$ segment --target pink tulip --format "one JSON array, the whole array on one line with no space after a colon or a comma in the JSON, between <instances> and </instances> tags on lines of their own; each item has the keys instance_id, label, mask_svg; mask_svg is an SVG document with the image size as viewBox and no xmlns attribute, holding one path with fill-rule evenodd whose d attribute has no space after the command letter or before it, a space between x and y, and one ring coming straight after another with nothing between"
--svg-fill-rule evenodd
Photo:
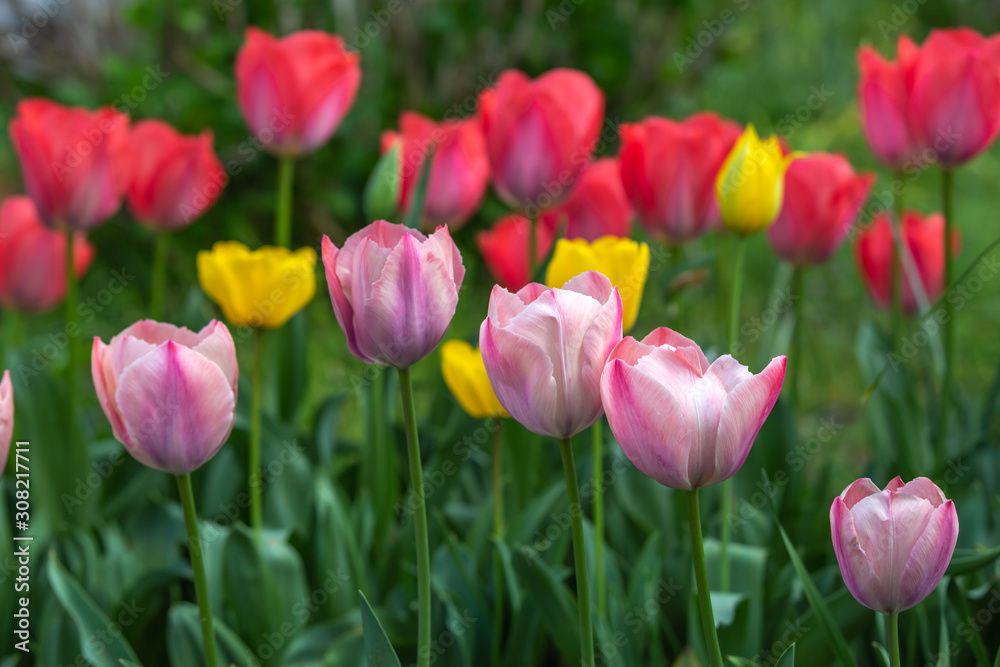
<instances>
[{"instance_id":1,"label":"pink tulip","mask_svg":"<svg viewBox=\"0 0 1000 667\"><path fill-rule=\"evenodd\" d=\"M906 211L903 217L902 234L908 256L903 265L905 280L903 284L903 308L909 315L919 310L916 292L910 279L912 269L920 283L920 288L929 302L934 303L944 291L944 217L939 213L923 216L913 211ZM883 308L888 308L892 301L893 238L892 223L884 213L875 217L870 227L861 234L855 244L855 256L863 279L873 299ZM958 229L954 229L952 240L953 256L959 253L960 237Z\"/></svg>"},{"instance_id":2,"label":"pink tulip","mask_svg":"<svg viewBox=\"0 0 1000 667\"><path fill-rule=\"evenodd\" d=\"M919 152L910 130L907 82L919 49L906 35L901 35L897 44L897 61L885 60L877 51L865 45L858 50L859 77L857 94L864 133L871 150L882 162L896 169L902 169Z\"/></svg>"},{"instance_id":3,"label":"pink tulip","mask_svg":"<svg viewBox=\"0 0 1000 667\"><path fill-rule=\"evenodd\" d=\"M719 210L715 194L715 183L718 172L742 131L739 125L710 113L697 113L680 122L652 116L638 123L623 124L620 130L622 145L619 157L622 183L641 223L649 234L664 242L682 243L700 236L713 227L719 220Z\"/></svg>"},{"instance_id":4,"label":"pink tulip","mask_svg":"<svg viewBox=\"0 0 1000 667\"><path fill-rule=\"evenodd\" d=\"M196 136L182 135L166 123L156 120L144 120L134 126L130 138L134 159L134 171L128 193L128 202L133 215L142 223L161 230L173 230L187 226L203 215L215 202L222 192L227 176L213 149L213 136L210 130Z\"/></svg>"},{"instance_id":5,"label":"pink tulip","mask_svg":"<svg viewBox=\"0 0 1000 667\"><path fill-rule=\"evenodd\" d=\"M460 253L450 236L447 227L441 227L429 236L408 227L379 220L350 236L340 250L325 235L322 242L322 255L334 312L345 335L350 352L366 363L408 368L431 353L441 341L453 317L465 271Z\"/></svg>"},{"instance_id":6,"label":"pink tulip","mask_svg":"<svg viewBox=\"0 0 1000 667\"><path fill-rule=\"evenodd\" d=\"M490 299L488 315L480 327L480 344L487 373L499 401L513 418L533 432L561 439L570 437L592 425L603 413L600 390L601 373L609 354L622 337L622 304L618 292L604 275L591 271L575 276L560 289L532 283L514 294L499 286L494 286Z\"/></svg>"},{"instance_id":7,"label":"pink tulip","mask_svg":"<svg viewBox=\"0 0 1000 667\"><path fill-rule=\"evenodd\" d=\"M313 152L329 140L353 104L361 81L360 56L346 50L342 37L315 30L303 30L279 39L255 27L246 30L245 42L236 57L235 69L237 101L245 121L257 140L271 153L284 157L296 157Z\"/></svg>"},{"instance_id":8,"label":"pink tulip","mask_svg":"<svg viewBox=\"0 0 1000 667\"><path fill-rule=\"evenodd\" d=\"M100 225L118 210L130 176L130 158L128 148L128 116L106 106L94 111L78 107L66 107L46 99L32 98L18 102L16 116L10 121L9 132L20 161L26 192L34 201L41 219L49 227L60 230L67 229L86 230Z\"/></svg>"},{"instance_id":9,"label":"pink tulip","mask_svg":"<svg viewBox=\"0 0 1000 667\"><path fill-rule=\"evenodd\" d=\"M9 196L0 204L0 305L26 312L38 312L50 309L64 299L66 288L66 238L64 234L53 231L44 225L38 217L34 202L27 196ZM85 274L95 256L95 249L86 239L83 232L75 232L74 249L74 268L78 280Z\"/></svg>"},{"instance_id":10,"label":"pink tulip","mask_svg":"<svg viewBox=\"0 0 1000 667\"><path fill-rule=\"evenodd\" d=\"M412 199L421 178L426 157L432 147L434 153L421 220L424 229L433 229L440 225L448 225L452 231L464 225L479 208L485 193L489 178L489 165L480 121L476 118L445 121L439 124L415 112L405 112L399 117L400 132L387 131L382 134L382 150L386 153L394 143L401 141L399 210L408 212L412 206Z\"/></svg>"},{"instance_id":11,"label":"pink tulip","mask_svg":"<svg viewBox=\"0 0 1000 667\"><path fill-rule=\"evenodd\" d=\"M955 506L931 480L920 476L906 484L897 476L881 491L867 477L853 482L834 501L830 511L832 541L843 579L857 601L868 608L887 614L897 613L913 607L925 598L938 586L949 564L956 545L959 527Z\"/></svg>"},{"instance_id":12,"label":"pink tulip","mask_svg":"<svg viewBox=\"0 0 1000 667\"><path fill-rule=\"evenodd\" d=\"M565 236L570 239L581 238L592 242L604 236L628 237L631 233L632 210L621 183L618 162L615 158L604 158L595 161L583 172L575 184L567 200L556 207L541 213L542 226L555 230L565 223Z\"/></svg>"},{"instance_id":13,"label":"pink tulip","mask_svg":"<svg viewBox=\"0 0 1000 667\"><path fill-rule=\"evenodd\" d=\"M925 149L944 165L954 167L969 161L987 148L994 140L1000 130L1000 35L987 38L969 28L933 30L921 47L908 74L910 129L918 145Z\"/></svg>"},{"instance_id":14,"label":"pink tulip","mask_svg":"<svg viewBox=\"0 0 1000 667\"><path fill-rule=\"evenodd\" d=\"M150 467L177 475L188 474L210 460L227 440L235 423L238 371L234 342L226 326L214 320L197 333L184 328L144 319L132 325L105 344L95 336L92 353L92 375L97 396L116 437L136 460Z\"/></svg>"},{"instance_id":15,"label":"pink tulip","mask_svg":"<svg viewBox=\"0 0 1000 667\"><path fill-rule=\"evenodd\" d=\"M14 411L13 391L9 371L5 370L0 381L0 476L2 476L7 460L12 439Z\"/></svg>"},{"instance_id":16,"label":"pink tulip","mask_svg":"<svg viewBox=\"0 0 1000 667\"><path fill-rule=\"evenodd\" d=\"M557 203L568 195L577 177L586 167L598 138L604 113L604 94L587 74L573 69L554 69L533 80L520 71L508 70L502 73L495 89L485 91L480 98L479 111L482 119L495 187L498 195L511 206L527 208L530 216Z\"/></svg>"},{"instance_id":17,"label":"pink tulip","mask_svg":"<svg viewBox=\"0 0 1000 667\"><path fill-rule=\"evenodd\" d=\"M811 153L793 161L786 172L784 200L780 214L767 233L775 253L786 261L800 265L823 263L830 258L840 245L868 196L875 179L873 174L856 174L847 159L840 155L821 153Z\"/></svg>"},{"instance_id":18,"label":"pink tulip","mask_svg":"<svg viewBox=\"0 0 1000 667\"><path fill-rule=\"evenodd\" d=\"M759 431L777 400L784 379L786 362L784 355L777 357L760 373L755 375L728 354L710 364L697 344L672 330L661 326L639 342L631 337L624 338L611 354L601 379L601 394L611 430L627 456L641 472L668 487L690 491L721 482L735 474L743 464Z\"/></svg>"}]
</instances>

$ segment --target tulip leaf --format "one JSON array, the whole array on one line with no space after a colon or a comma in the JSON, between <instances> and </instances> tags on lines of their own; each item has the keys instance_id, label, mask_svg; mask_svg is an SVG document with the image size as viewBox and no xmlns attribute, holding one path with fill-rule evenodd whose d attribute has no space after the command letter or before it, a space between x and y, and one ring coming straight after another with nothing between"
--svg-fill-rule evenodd
<instances>
[{"instance_id":1,"label":"tulip leaf","mask_svg":"<svg viewBox=\"0 0 1000 667\"><path fill-rule=\"evenodd\" d=\"M404 222L407 227L415 228L419 227L429 184L430 173L435 150L435 146L432 143L429 147L423 163L419 181L411 199L409 209Z\"/></svg>"},{"instance_id":2,"label":"tulip leaf","mask_svg":"<svg viewBox=\"0 0 1000 667\"><path fill-rule=\"evenodd\" d=\"M792 643L781 655L774 664L774 667L794 667L795 663L795 643Z\"/></svg>"},{"instance_id":3,"label":"tulip leaf","mask_svg":"<svg viewBox=\"0 0 1000 667\"><path fill-rule=\"evenodd\" d=\"M503 593L510 598L511 606L516 614L520 610L523 598L523 594L514 571L511 551L507 544L503 540L491 539L491 542L494 546L500 558L505 581Z\"/></svg>"},{"instance_id":4,"label":"tulip leaf","mask_svg":"<svg viewBox=\"0 0 1000 667\"><path fill-rule=\"evenodd\" d=\"M888 652L884 646L877 642L873 642L874 651L879 667L890 667L890 659Z\"/></svg>"},{"instance_id":5,"label":"tulip leaf","mask_svg":"<svg viewBox=\"0 0 1000 667\"><path fill-rule=\"evenodd\" d=\"M73 576L63 567L54 551L50 551L48 555L47 569L48 578L55 596L66 610L76 626L80 640L80 651L89 662L98 667L117 667L122 659L138 663L138 657L122 633L111 633L106 630L111 627L117 627L98 606L87 592ZM101 637L102 641L94 641L95 637Z\"/></svg>"},{"instance_id":6,"label":"tulip leaf","mask_svg":"<svg viewBox=\"0 0 1000 667\"><path fill-rule=\"evenodd\" d=\"M949 600L957 617L961 619L970 619L974 618L967 601L967 594L965 588L957 578L945 578L941 585L946 587ZM975 656L978 664L983 665L989 664L984 643L978 626L971 628L974 630L966 640Z\"/></svg>"},{"instance_id":7,"label":"tulip leaf","mask_svg":"<svg viewBox=\"0 0 1000 667\"><path fill-rule=\"evenodd\" d=\"M401 141L397 141L378 161L367 182L364 193L364 208L367 221L384 220L393 220L398 212L397 206L402 183L402 178L400 156Z\"/></svg>"},{"instance_id":8,"label":"tulip leaf","mask_svg":"<svg viewBox=\"0 0 1000 667\"><path fill-rule=\"evenodd\" d=\"M363 592L359 591L359 595L364 641L368 667L401 667L401 663L384 630Z\"/></svg>"},{"instance_id":9,"label":"tulip leaf","mask_svg":"<svg viewBox=\"0 0 1000 667\"><path fill-rule=\"evenodd\" d=\"M809 573L784 529L775 516L775 523L780 533L787 552L800 581L810 606L818 619L837 658L845 667L856 666L845 638L836 623L830 611L811 578Z\"/></svg>"},{"instance_id":10,"label":"tulip leaf","mask_svg":"<svg viewBox=\"0 0 1000 667\"><path fill-rule=\"evenodd\" d=\"M998 558L1000 558L1000 545L989 549L956 549L948 567L946 574L953 577L973 572L990 564Z\"/></svg>"},{"instance_id":11,"label":"tulip leaf","mask_svg":"<svg viewBox=\"0 0 1000 667\"><path fill-rule=\"evenodd\" d=\"M172 667L200 667L204 665L204 645L199 610L195 604L185 601L174 605L169 611L167 621L167 652ZM227 626L217 617L213 617L213 623L220 663L224 665L242 665L261 664L259 659L240 639L234 631Z\"/></svg>"}]
</instances>

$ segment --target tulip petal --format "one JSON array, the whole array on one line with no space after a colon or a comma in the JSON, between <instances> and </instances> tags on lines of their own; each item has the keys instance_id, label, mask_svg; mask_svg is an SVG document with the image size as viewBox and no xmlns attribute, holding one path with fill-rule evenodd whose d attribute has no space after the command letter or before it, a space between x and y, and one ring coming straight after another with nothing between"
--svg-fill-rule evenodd
<instances>
[{"instance_id":1,"label":"tulip petal","mask_svg":"<svg viewBox=\"0 0 1000 667\"><path fill-rule=\"evenodd\" d=\"M877 598L869 594L879 595L882 585L872 566L869 556L859 543L854 517L842 499L838 496L831 507L831 529L833 546L844 581L853 596L862 604L869 608L876 609L878 605Z\"/></svg>"},{"instance_id":2,"label":"tulip petal","mask_svg":"<svg viewBox=\"0 0 1000 667\"><path fill-rule=\"evenodd\" d=\"M713 480L720 481L733 475L743 464L757 435L771 411L779 395L785 374L786 358L782 355L772 360L761 373L747 377L739 382L740 372L724 357L719 359L710 368L705 377L713 376L721 383L727 395L721 416L715 454L717 477ZM718 373L712 373L718 366Z\"/></svg>"},{"instance_id":3,"label":"tulip petal","mask_svg":"<svg viewBox=\"0 0 1000 667\"><path fill-rule=\"evenodd\" d=\"M912 546L902 572L900 582L900 611L913 607L930 594L941 580L952 558L957 541L959 527L957 515L952 501L948 500L933 511Z\"/></svg>"},{"instance_id":4,"label":"tulip petal","mask_svg":"<svg viewBox=\"0 0 1000 667\"><path fill-rule=\"evenodd\" d=\"M840 497L844 502L847 509L851 509L862 499L874 494L880 493L880 489L868 478L864 478L855 481L844 490Z\"/></svg>"},{"instance_id":5,"label":"tulip petal","mask_svg":"<svg viewBox=\"0 0 1000 667\"><path fill-rule=\"evenodd\" d=\"M121 376L116 398L129 439L135 446L129 447L134 457L148 466L178 475L186 474L196 469L212 457L227 439L235 420L235 398L228 379L217 364L175 341L167 341L128 367Z\"/></svg>"}]
</instances>

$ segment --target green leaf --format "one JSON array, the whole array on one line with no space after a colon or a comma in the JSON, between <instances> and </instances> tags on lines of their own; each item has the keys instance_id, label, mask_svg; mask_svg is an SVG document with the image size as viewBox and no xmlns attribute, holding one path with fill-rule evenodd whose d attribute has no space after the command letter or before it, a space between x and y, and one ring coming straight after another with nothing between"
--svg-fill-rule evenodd
<instances>
[{"instance_id":1,"label":"green leaf","mask_svg":"<svg viewBox=\"0 0 1000 667\"><path fill-rule=\"evenodd\" d=\"M98 667L117 667L122 659L138 663L138 657L121 632L110 632L118 625L111 621L70 573L61 564L55 552L50 550L47 565L47 574L54 593L75 623L80 640L80 649L84 657ZM93 641L97 636L101 637L101 641Z\"/></svg>"},{"instance_id":2,"label":"green leaf","mask_svg":"<svg viewBox=\"0 0 1000 667\"><path fill-rule=\"evenodd\" d=\"M520 609L523 599L523 594L513 567L512 555L509 547L504 541L500 540L490 539L500 556L505 582L504 586L506 595L510 598L511 606L516 614Z\"/></svg>"},{"instance_id":3,"label":"green leaf","mask_svg":"<svg viewBox=\"0 0 1000 667\"><path fill-rule=\"evenodd\" d=\"M266 367L273 381L272 385L276 391L277 415L285 423L294 423L306 389L308 377L307 350L306 334L307 330L307 313L301 311L295 315L281 328L268 332L265 339Z\"/></svg>"},{"instance_id":4,"label":"green leaf","mask_svg":"<svg viewBox=\"0 0 1000 667\"><path fill-rule=\"evenodd\" d=\"M782 654L775 663L773 667L794 667L795 663L795 643L792 643Z\"/></svg>"},{"instance_id":5,"label":"green leaf","mask_svg":"<svg viewBox=\"0 0 1000 667\"><path fill-rule=\"evenodd\" d=\"M199 610L195 604L183 601L171 607L167 619L167 652L172 667L201 667L205 664L204 655L204 647ZM260 665L260 660L240 639L234 631L227 626L217 617L213 617L213 624L219 655L220 665Z\"/></svg>"},{"instance_id":6,"label":"green leaf","mask_svg":"<svg viewBox=\"0 0 1000 667\"><path fill-rule=\"evenodd\" d=\"M879 667L890 667L890 658L886 649L886 648L877 642L873 642L873 647L875 650L875 655L879 665Z\"/></svg>"},{"instance_id":7,"label":"green leaf","mask_svg":"<svg viewBox=\"0 0 1000 667\"><path fill-rule=\"evenodd\" d=\"M401 141L397 141L379 160L369 178L364 191L364 208L367 221L382 220L392 220L396 218L398 211L397 206L402 178L400 158L400 151Z\"/></svg>"},{"instance_id":8,"label":"green leaf","mask_svg":"<svg viewBox=\"0 0 1000 667\"><path fill-rule=\"evenodd\" d=\"M845 638L834 620L830 611L811 578L808 571L802 561L781 524L775 516L775 523L780 533L790 559L801 583L809 604L819 621L836 656L845 667L856 666Z\"/></svg>"},{"instance_id":9,"label":"green leaf","mask_svg":"<svg viewBox=\"0 0 1000 667\"><path fill-rule=\"evenodd\" d=\"M747 600L747 596L742 593L729 593L717 591L710 592L710 599L716 627L720 627L732 625L735 619L737 611L740 605Z\"/></svg>"},{"instance_id":10,"label":"green leaf","mask_svg":"<svg viewBox=\"0 0 1000 667\"><path fill-rule=\"evenodd\" d=\"M418 185L412 196L408 213L403 223L408 227L419 227L421 216L429 184L429 178L435 150L433 143L429 148L424 160Z\"/></svg>"},{"instance_id":11,"label":"green leaf","mask_svg":"<svg viewBox=\"0 0 1000 667\"><path fill-rule=\"evenodd\" d=\"M956 549L946 572L947 575L952 577L973 572L990 564L998 558L1000 558L1000 545L989 549Z\"/></svg>"},{"instance_id":12,"label":"green leaf","mask_svg":"<svg viewBox=\"0 0 1000 667\"><path fill-rule=\"evenodd\" d=\"M358 592L360 602L363 633L368 667L402 667L399 659L384 631L382 626L363 593Z\"/></svg>"}]
</instances>

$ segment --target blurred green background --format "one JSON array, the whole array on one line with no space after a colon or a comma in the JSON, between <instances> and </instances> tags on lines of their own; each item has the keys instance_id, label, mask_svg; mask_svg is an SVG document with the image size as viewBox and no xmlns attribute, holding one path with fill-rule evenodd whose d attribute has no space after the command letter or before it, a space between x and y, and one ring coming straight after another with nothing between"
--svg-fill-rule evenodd
<instances>
[{"instance_id":1,"label":"blurred green background","mask_svg":"<svg viewBox=\"0 0 1000 667\"><path fill-rule=\"evenodd\" d=\"M1000 4L981 2L826 0L663 2L579 0L506 2L353 1L173 0L110 2L63 0L9 0L0 10L0 116L7 121L21 97L37 95L86 106L123 103L133 119L160 118L191 134L211 127L222 163L237 165L219 202L201 220L174 236L170 258L167 318L197 328L218 314L196 284L195 254L218 240L237 239L255 247L272 241L277 162L254 146L234 101L233 62L248 24L281 34L308 27L337 32L361 55L363 81L356 103L329 144L298 163L295 175L293 244L317 246L323 233L339 243L367 223L362 211L363 188L378 158L379 136L407 108L438 118L473 113L475 96L509 67L536 75L557 66L578 68L590 74L607 95L606 137L599 154L617 153L616 125L655 114L677 118L706 109L784 136L794 149L845 152L856 169L878 172L875 194L886 189L890 176L868 151L860 129L856 99L856 48L866 43L891 56L900 33L921 41L933 27L968 25L988 34L1000 30ZM861 399L880 363L877 327L886 328L889 318L872 304L857 274L849 243L829 263L806 274L805 357L801 373L802 409L796 423L781 405L761 440L786 443L774 431L788 427L808 438L835 423L833 446L822 445L800 473L812 489L787 526L812 563L825 564L826 586L835 588L825 514L832 496L861 474L872 474L881 486L900 469L925 472L917 462L902 460L901 439L927 441L934 416L933 346L923 350L907 376L889 377L866 406ZM958 312L957 383L964 411L952 452L986 443L993 449L963 486L975 498L973 528L960 536L960 546L970 547L996 535L996 423L992 418L1000 353L1000 303L990 282ZM278 350L286 339L273 339L272 374L292 354L307 374L291 414L301 429L318 423L352 444L364 438L365 367L348 354L320 276L315 300L297 326L307 329L305 350ZM82 284L82 296L99 295L117 270L133 277L125 290L101 305L96 318L84 324L84 335L108 338L147 313L153 238L123 212L91 234L99 256ZM657 248L635 334L668 324L718 353L723 343L728 265L708 263L693 287L670 291L680 260ZM996 146L957 173L955 215L963 236L960 272L999 234L996 202L1000 149ZM477 255L473 236L507 211L491 194L479 215L454 235L469 270L449 337L476 338L492 281ZM761 235L751 240L742 322L777 311L788 275ZM473 429L442 387L436 354L415 369L419 400L427 414L441 416L439 438ZM741 360L755 370L787 348L788 321L784 318L747 343ZM940 174L932 168L906 183L906 205L927 212L939 209ZM24 350L38 350L63 323L59 310L27 321ZM21 192L21 180L8 136L0 136L0 195ZM685 248L685 262L707 257L726 245L712 235ZM737 499L753 493L761 466L751 459ZM88 428L105 439L109 432L91 396ZM549 449L545 475L559 471L554 448ZM324 422L333 399L346 417ZM787 595L792 586L786 565L778 590ZM241 359L250 359L249 340L239 340ZM60 355L49 370L56 375L66 362ZM735 539L754 541L745 531Z\"/></svg>"}]
</instances>

